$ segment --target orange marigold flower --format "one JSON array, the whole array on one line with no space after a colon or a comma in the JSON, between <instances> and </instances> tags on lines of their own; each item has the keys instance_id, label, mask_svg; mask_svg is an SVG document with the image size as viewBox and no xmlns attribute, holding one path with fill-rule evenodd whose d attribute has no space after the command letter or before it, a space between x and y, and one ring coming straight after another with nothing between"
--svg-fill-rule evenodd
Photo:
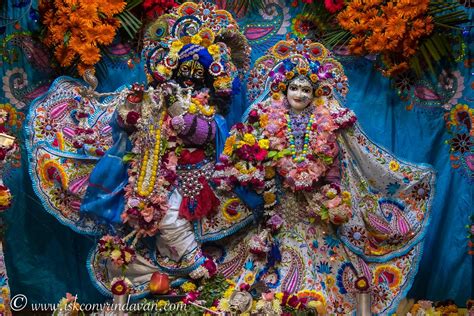
<instances>
[{"instance_id":1,"label":"orange marigold flower","mask_svg":"<svg viewBox=\"0 0 474 316\"><path fill-rule=\"evenodd\" d=\"M371 53L378 53L383 52L387 44L387 39L383 34L376 32L374 32L365 42L365 48Z\"/></svg>"},{"instance_id":2,"label":"orange marigold flower","mask_svg":"<svg viewBox=\"0 0 474 316\"><path fill-rule=\"evenodd\" d=\"M351 52L352 53L356 55L363 55L365 52L364 46L365 38L363 37L355 37L351 39L349 43L349 48Z\"/></svg>"},{"instance_id":3,"label":"orange marigold flower","mask_svg":"<svg viewBox=\"0 0 474 316\"><path fill-rule=\"evenodd\" d=\"M96 23L100 21L100 19L98 13L98 4L94 2L90 2L92 3L81 3L80 9L76 11L75 12L76 15L84 19L88 19L91 23Z\"/></svg>"},{"instance_id":4,"label":"orange marigold flower","mask_svg":"<svg viewBox=\"0 0 474 316\"><path fill-rule=\"evenodd\" d=\"M71 65L74 60L76 56L76 52L72 49L63 45L59 45L61 46L56 47L54 54L56 58L59 62L62 67L67 67Z\"/></svg>"},{"instance_id":5,"label":"orange marigold flower","mask_svg":"<svg viewBox=\"0 0 474 316\"><path fill-rule=\"evenodd\" d=\"M406 28L406 21L402 18L399 16L392 16L388 18L387 25L387 29L386 33L390 33L396 37L399 38L403 36L405 32Z\"/></svg>"},{"instance_id":6,"label":"orange marigold flower","mask_svg":"<svg viewBox=\"0 0 474 316\"><path fill-rule=\"evenodd\" d=\"M371 28L374 32L382 32L385 30L387 21L386 20L386 19L380 16L377 16L377 17L370 19L369 24Z\"/></svg>"},{"instance_id":7,"label":"orange marigold flower","mask_svg":"<svg viewBox=\"0 0 474 316\"><path fill-rule=\"evenodd\" d=\"M409 66L407 62L402 62L398 64L396 64L394 65L384 72L384 75L388 77L393 77L406 71L409 69Z\"/></svg>"},{"instance_id":8,"label":"orange marigold flower","mask_svg":"<svg viewBox=\"0 0 474 316\"><path fill-rule=\"evenodd\" d=\"M100 12L104 13L107 17L111 17L115 14L121 13L125 8L126 4L126 2L122 0L104 0L99 3L99 7L98 8Z\"/></svg>"},{"instance_id":9,"label":"orange marigold flower","mask_svg":"<svg viewBox=\"0 0 474 316\"><path fill-rule=\"evenodd\" d=\"M382 0L364 0L363 2L362 0L364 7L364 11L373 7L380 5L382 2Z\"/></svg>"},{"instance_id":10,"label":"orange marigold flower","mask_svg":"<svg viewBox=\"0 0 474 316\"><path fill-rule=\"evenodd\" d=\"M96 28L97 30L97 42L100 44L107 45L111 44L115 36L116 30L112 25L104 24L102 24Z\"/></svg>"},{"instance_id":11,"label":"orange marigold flower","mask_svg":"<svg viewBox=\"0 0 474 316\"><path fill-rule=\"evenodd\" d=\"M80 55L82 62L86 65L93 65L97 63L100 59L101 57L99 48L93 45L89 44L85 44L80 47L79 46L78 52Z\"/></svg>"},{"instance_id":12,"label":"orange marigold flower","mask_svg":"<svg viewBox=\"0 0 474 316\"><path fill-rule=\"evenodd\" d=\"M69 38L68 47L69 47L77 52L79 52L80 48L81 47L87 43L83 39L82 40L80 36L72 35L70 39Z\"/></svg>"},{"instance_id":13,"label":"orange marigold flower","mask_svg":"<svg viewBox=\"0 0 474 316\"><path fill-rule=\"evenodd\" d=\"M400 13L396 7L396 3L395 5L394 2L390 1L388 1L386 5L381 7L381 9L387 17L391 17L400 15Z\"/></svg>"},{"instance_id":14,"label":"orange marigold flower","mask_svg":"<svg viewBox=\"0 0 474 316\"><path fill-rule=\"evenodd\" d=\"M351 10L343 10L342 12L337 15L337 19L340 26L345 29L350 30L350 26L353 22L354 19L353 14L349 11Z\"/></svg>"},{"instance_id":15,"label":"orange marigold flower","mask_svg":"<svg viewBox=\"0 0 474 316\"><path fill-rule=\"evenodd\" d=\"M42 22L44 25L48 25L54 23L56 18L52 10L50 10L46 12L41 16L42 18Z\"/></svg>"},{"instance_id":16,"label":"orange marigold flower","mask_svg":"<svg viewBox=\"0 0 474 316\"><path fill-rule=\"evenodd\" d=\"M411 38L405 38L405 39L403 42L403 53L402 53L404 57L410 57L416 53L416 49L418 41L410 39Z\"/></svg>"}]
</instances>

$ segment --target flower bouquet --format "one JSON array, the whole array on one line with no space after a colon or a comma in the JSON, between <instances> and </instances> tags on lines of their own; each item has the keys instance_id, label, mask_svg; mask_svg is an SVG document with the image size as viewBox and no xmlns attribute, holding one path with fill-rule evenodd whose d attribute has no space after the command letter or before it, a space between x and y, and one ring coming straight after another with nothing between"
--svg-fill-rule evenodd
<instances>
[{"instance_id":1,"label":"flower bouquet","mask_svg":"<svg viewBox=\"0 0 474 316\"><path fill-rule=\"evenodd\" d=\"M329 222L335 225L340 225L346 223L352 215L351 206L351 194L347 191L341 191L340 187L336 184L332 183L323 186L318 193L314 194L309 202L309 213L319 217L325 222Z\"/></svg>"}]
</instances>

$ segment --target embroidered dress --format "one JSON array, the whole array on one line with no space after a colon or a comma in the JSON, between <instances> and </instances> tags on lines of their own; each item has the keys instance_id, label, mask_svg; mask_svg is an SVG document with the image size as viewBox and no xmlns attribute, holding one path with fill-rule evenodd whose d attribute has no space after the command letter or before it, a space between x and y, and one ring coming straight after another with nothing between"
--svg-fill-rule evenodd
<instances>
[{"instance_id":1,"label":"embroidered dress","mask_svg":"<svg viewBox=\"0 0 474 316\"><path fill-rule=\"evenodd\" d=\"M260 192L265 199L266 207L261 224L219 243L213 244L209 251L219 258L219 271L237 283L236 288L246 289L258 297L260 291L270 291L296 295L300 299L307 297L323 303L327 312L345 315L356 311L355 293L367 291L372 297L372 313L383 315L393 313L410 288L418 268L434 190L434 172L430 167L404 162L370 141L355 122L355 114L340 105L336 82L344 82L342 68L320 44L307 42L305 52L320 52L315 55L303 55L291 40L277 43L269 56L254 68L267 84L266 89L244 116L247 123L234 126L226 143L221 163L216 173L217 182L223 190L237 183ZM281 91L285 91L287 84L299 72L308 76L316 85L316 98L302 113L292 113ZM303 68L299 61L307 59L308 68ZM327 87L327 94L321 87Z\"/></svg>"}]
</instances>

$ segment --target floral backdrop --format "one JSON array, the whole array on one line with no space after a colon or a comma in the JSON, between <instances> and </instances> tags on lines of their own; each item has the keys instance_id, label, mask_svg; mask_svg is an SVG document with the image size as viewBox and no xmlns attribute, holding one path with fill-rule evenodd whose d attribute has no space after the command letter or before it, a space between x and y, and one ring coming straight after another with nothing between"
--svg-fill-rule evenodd
<instances>
[{"instance_id":1,"label":"floral backdrop","mask_svg":"<svg viewBox=\"0 0 474 316\"><path fill-rule=\"evenodd\" d=\"M454 67L444 65L440 46L435 49L439 54L438 63L429 64L433 69L418 80L412 73L402 72L416 55L406 43L404 60L395 55L393 47L377 46L383 39L364 38L343 22L341 28L351 51L336 50L349 78L350 90L345 105L355 111L365 132L376 142L405 160L433 165L437 172L437 192L433 206L431 222L425 240L423 257L409 297L436 300L451 298L461 305L474 296L473 274L474 266L474 80L471 27L464 27L454 45ZM142 23L132 13L143 6L144 15L152 18L175 6L175 1L99 1L108 14L96 16L95 23L82 28L71 22L69 28L53 16L52 12L72 10L66 6L58 6L59 1L50 1L51 6L39 5L36 0L0 1L0 60L3 87L0 91L0 108L8 112L8 120L2 124L7 133L14 135L22 144L24 119L30 102L46 90L54 78L66 71L82 71L95 63L101 91L111 91L125 84L145 81L139 54L139 39L123 41L116 35L117 21L128 27L122 36L133 35ZM104 300L90 282L84 261L89 250L96 241L83 235L76 234L45 212L34 194L28 174L25 148L21 144L21 150L7 166L3 179L13 193L13 205L3 214L5 229L3 250L12 295L25 294L31 302L56 302L67 292L78 294L82 303ZM310 32L325 32L324 16L302 14L302 6L309 5L333 13L342 9L343 1L300 1L267 0L264 7L250 7L252 2L226 8L234 12L252 47L252 62L289 33L301 36L300 42ZM426 20L423 29L417 29L411 21L414 34L410 39L415 41L426 33L436 32L431 21ZM65 39L73 41L76 30L82 31L88 45L63 45ZM403 27L403 21L391 19L389 25L380 20L380 27ZM233 110L230 120L236 122L245 108ZM90 11L74 12L78 15L98 14L92 3ZM470 2L466 2L464 11L471 20ZM390 30L373 29L371 34L384 34ZM344 14L355 14L357 8L349 7ZM100 53L96 45L108 45ZM216 1L218 5L226 7L226 1ZM389 8L382 12L389 20ZM40 33L43 37L43 43L37 38ZM380 65L380 56L387 56ZM40 21L41 14L47 29ZM6 282L5 270L3 276L2 282ZM364 56L355 57L349 53Z\"/></svg>"}]
</instances>

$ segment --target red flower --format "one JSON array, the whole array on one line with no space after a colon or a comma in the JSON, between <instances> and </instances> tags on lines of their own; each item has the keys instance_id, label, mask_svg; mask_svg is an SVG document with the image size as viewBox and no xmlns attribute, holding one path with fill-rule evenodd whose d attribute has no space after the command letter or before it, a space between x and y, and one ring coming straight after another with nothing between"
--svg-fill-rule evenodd
<instances>
[{"instance_id":1,"label":"red flower","mask_svg":"<svg viewBox=\"0 0 474 316\"><path fill-rule=\"evenodd\" d=\"M242 283L240 286L240 290L243 291L249 291L250 289L250 285L246 283Z\"/></svg>"},{"instance_id":2,"label":"red flower","mask_svg":"<svg viewBox=\"0 0 474 316\"><path fill-rule=\"evenodd\" d=\"M251 110L249 114L248 121L251 125L252 124L258 121L259 120L259 116L257 111L255 110Z\"/></svg>"},{"instance_id":3,"label":"red flower","mask_svg":"<svg viewBox=\"0 0 474 316\"><path fill-rule=\"evenodd\" d=\"M134 111L130 111L127 113L126 122L127 124L131 125L135 125L140 117L140 114Z\"/></svg>"},{"instance_id":4,"label":"red flower","mask_svg":"<svg viewBox=\"0 0 474 316\"><path fill-rule=\"evenodd\" d=\"M324 4L326 9L331 13L335 13L340 10L343 9L344 5L344 0L324 0Z\"/></svg>"},{"instance_id":5,"label":"red flower","mask_svg":"<svg viewBox=\"0 0 474 316\"><path fill-rule=\"evenodd\" d=\"M112 284L111 290L114 295L123 295L127 293L128 289L128 287L125 281L126 280L121 279L116 281Z\"/></svg>"},{"instance_id":6,"label":"red flower","mask_svg":"<svg viewBox=\"0 0 474 316\"><path fill-rule=\"evenodd\" d=\"M217 267L213 260L208 258L209 259L206 259L203 265L203 267L207 269L210 277L216 274L217 272Z\"/></svg>"},{"instance_id":7,"label":"red flower","mask_svg":"<svg viewBox=\"0 0 474 316\"><path fill-rule=\"evenodd\" d=\"M298 297L295 295L293 295L289 297L287 304L288 305L296 309L296 307L297 309L300 303Z\"/></svg>"}]
</instances>

